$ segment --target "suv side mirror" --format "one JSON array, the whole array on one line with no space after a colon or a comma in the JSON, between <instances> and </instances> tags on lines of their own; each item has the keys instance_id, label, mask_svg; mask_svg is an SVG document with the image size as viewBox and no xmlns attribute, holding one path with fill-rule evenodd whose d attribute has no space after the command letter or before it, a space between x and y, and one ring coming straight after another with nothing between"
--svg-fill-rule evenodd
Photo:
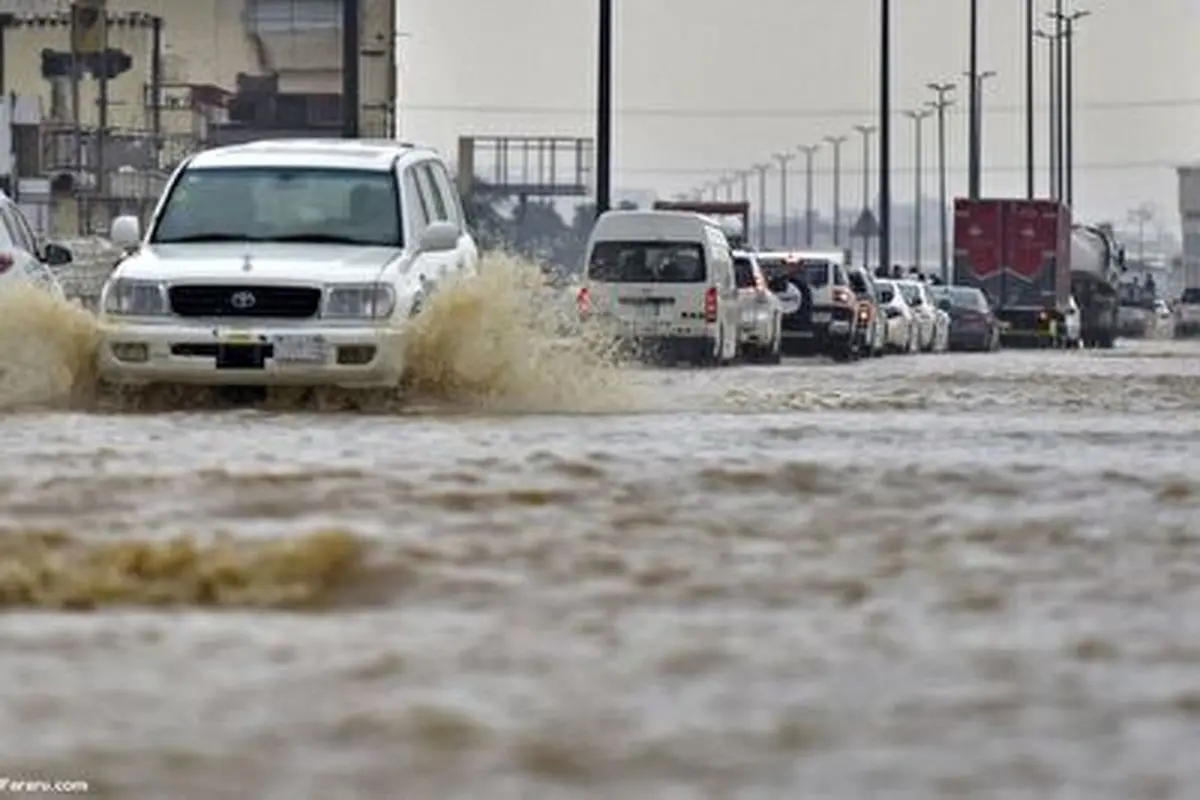
<instances>
[{"instance_id":1,"label":"suv side mirror","mask_svg":"<svg viewBox=\"0 0 1200 800\"><path fill-rule=\"evenodd\" d=\"M70 249L60 244L54 243L46 243L43 249L42 261L47 265L56 267L65 266L73 262L73 254Z\"/></svg>"},{"instance_id":2,"label":"suv side mirror","mask_svg":"<svg viewBox=\"0 0 1200 800\"><path fill-rule=\"evenodd\" d=\"M110 230L110 239L115 246L122 249L136 248L140 243L141 239L140 222L137 216L123 215L113 220Z\"/></svg>"},{"instance_id":3,"label":"suv side mirror","mask_svg":"<svg viewBox=\"0 0 1200 800\"><path fill-rule=\"evenodd\" d=\"M458 245L460 234L458 226L446 221L437 221L429 224L419 237L417 252L421 253L444 252L455 249Z\"/></svg>"}]
</instances>

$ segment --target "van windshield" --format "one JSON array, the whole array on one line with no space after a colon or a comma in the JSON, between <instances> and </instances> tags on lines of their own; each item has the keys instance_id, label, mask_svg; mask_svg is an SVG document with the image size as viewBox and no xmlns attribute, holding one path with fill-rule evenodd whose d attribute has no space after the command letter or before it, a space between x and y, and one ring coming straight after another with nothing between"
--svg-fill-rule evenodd
<instances>
[{"instance_id":1,"label":"van windshield","mask_svg":"<svg viewBox=\"0 0 1200 800\"><path fill-rule=\"evenodd\" d=\"M592 281L620 283L700 283L706 280L704 250L698 242L626 242L599 242L594 245L588 269L588 276Z\"/></svg>"}]
</instances>

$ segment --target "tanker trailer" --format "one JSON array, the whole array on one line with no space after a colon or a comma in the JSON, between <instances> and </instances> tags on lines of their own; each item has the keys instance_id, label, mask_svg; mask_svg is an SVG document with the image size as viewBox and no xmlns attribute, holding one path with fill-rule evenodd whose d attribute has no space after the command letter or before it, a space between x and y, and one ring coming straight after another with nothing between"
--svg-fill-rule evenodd
<instances>
[{"instance_id":1,"label":"tanker trailer","mask_svg":"<svg viewBox=\"0 0 1200 800\"><path fill-rule=\"evenodd\" d=\"M1110 232L1100 227L1075 224L1072 228L1071 243L1071 281L1072 293L1080 309L1081 337L1085 347L1112 348L1117 334L1119 303L1117 287L1119 277L1125 270L1125 254Z\"/></svg>"}]
</instances>

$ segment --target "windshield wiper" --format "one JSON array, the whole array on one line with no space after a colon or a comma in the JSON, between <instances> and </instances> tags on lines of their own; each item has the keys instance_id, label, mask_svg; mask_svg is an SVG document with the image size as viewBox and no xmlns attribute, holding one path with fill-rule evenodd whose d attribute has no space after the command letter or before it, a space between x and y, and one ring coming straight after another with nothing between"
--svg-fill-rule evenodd
<instances>
[{"instance_id":1,"label":"windshield wiper","mask_svg":"<svg viewBox=\"0 0 1200 800\"><path fill-rule=\"evenodd\" d=\"M153 244L197 243L204 242L240 242L263 241L259 238L243 234L221 233L202 233L166 238L157 238L153 240Z\"/></svg>"}]
</instances>

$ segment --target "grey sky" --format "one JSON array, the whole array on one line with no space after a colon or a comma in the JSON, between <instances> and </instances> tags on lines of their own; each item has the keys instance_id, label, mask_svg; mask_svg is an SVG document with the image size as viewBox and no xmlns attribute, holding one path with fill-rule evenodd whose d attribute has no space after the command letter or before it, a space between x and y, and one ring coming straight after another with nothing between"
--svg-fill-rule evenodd
<instances>
[{"instance_id":1,"label":"grey sky","mask_svg":"<svg viewBox=\"0 0 1200 800\"><path fill-rule=\"evenodd\" d=\"M615 161L617 188L680 192L770 155L874 120L878 0L616 0L618 29L616 98L618 109ZM399 0L404 70L403 134L450 151L459 132L593 135L596 0ZM1195 0L1082 0L1074 5L1093 11L1080 25L1077 43L1076 206L1084 218L1123 217L1127 209L1149 200L1173 223L1176 197L1173 163L1200 159L1200 3ZM1023 1L982 0L981 68L999 72L986 91L985 152L987 163L1000 170L984 173L985 194L1023 192ZM956 80L967 65L965 0L901 0L893 3L895 24L894 104L915 107L931 97L924 85L931 80ZM912 200L912 122L898 120L894 125L895 200ZM951 191L965 189L965 116L949 117ZM845 204L856 205L861 195L857 141L845 150ZM933 124L926 123L926 194L935 192ZM1045 44L1038 41L1038 102L1045 103ZM1046 122L1040 112L1037 124L1039 169L1045 167ZM816 181L821 208L828 208L830 177L821 173ZM704 114L646 114L646 108L709 112ZM799 198L799 176L792 179L792 206ZM1042 12L1051 9L1053 0L1038 0ZM773 186L769 198L774 213L778 190ZM740 112L776 110L775 117ZM1141 100L1143 107L1110 107ZM828 153L817 161L828 172Z\"/></svg>"}]
</instances>

